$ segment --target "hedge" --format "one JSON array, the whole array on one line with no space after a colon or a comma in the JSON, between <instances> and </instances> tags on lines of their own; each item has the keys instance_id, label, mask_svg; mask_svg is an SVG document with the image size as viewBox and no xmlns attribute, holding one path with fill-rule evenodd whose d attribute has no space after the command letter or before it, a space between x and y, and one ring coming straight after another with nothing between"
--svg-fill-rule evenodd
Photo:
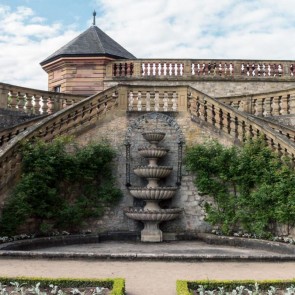
<instances>
[{"instance_id":1,"label":"hedge","mask_svg":"<svg viewBox=\"0 0 295 295\"><path fill-rule=\"evenodd\" d=\"M40 282L42 288L46 283L46 287L51 284L56 285L67 288L69 287L73 288L94 287L102 287L110 289L111 291L110 295L125 295L125 279L121 278L113 278L99 279L69 278L58 278L24 277L0 277L0 283L4 284L8 284L11 282L16 282L28 284L35 284Z\"/></svg>"}]
</instances>

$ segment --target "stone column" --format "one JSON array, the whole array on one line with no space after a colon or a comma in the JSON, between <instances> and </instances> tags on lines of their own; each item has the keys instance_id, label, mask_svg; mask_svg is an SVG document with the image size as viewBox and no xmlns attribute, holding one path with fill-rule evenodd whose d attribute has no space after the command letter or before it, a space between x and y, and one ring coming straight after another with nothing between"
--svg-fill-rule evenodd
<instances>
[{"instance_id":1,"label":"stone column","mask_svg":"<svg viewBox=\"0 0 295 295\"><path fill-rule=\"evenodd\" d=\"M1 83L0 84L0 108L7 108L8 102L8 89L6 89L5 85Z\"/></svg>"}]
</instances>

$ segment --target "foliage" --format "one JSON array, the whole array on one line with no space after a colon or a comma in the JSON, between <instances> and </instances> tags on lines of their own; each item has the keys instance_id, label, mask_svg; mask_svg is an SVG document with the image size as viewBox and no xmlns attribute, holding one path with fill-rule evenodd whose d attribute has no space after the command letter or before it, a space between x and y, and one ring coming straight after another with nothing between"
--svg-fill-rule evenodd
<instances>
[{"instance_id":1,"label":"foliage","mask_svg":"<svg viewBox=\"0 0 295 295\"><path fill-rule=\"evenodd\" d=\"M69 138L57 138L51 144L40 141L24 143L21 148L22 160L22 174L19 182L14 189L12 194L5 205L0 222L0 229L2 234L13 234L18 230L19 226L29 219L34 219L38 226L39 232L46 233L55 229L72 231L78 228L85 219L102 215L105 208L115 203L121 197L121 192L115 187L111 164L115 154L112 148L105 143L93 144L83 147L79 147L73 144ZM71 152L67 151L70 147Z\"/></svg>"},{"instance_id":2,"label":"foliage","mask_svg":"<svg viewBox=\"0 0 295 295\"><path fill-rule=\"evenodd\" d=\"M188 149L185 162L188 169L196 174L195 183L200 193L208 195L213 198L214 202L205 204L207 216L207 221L219 228L223 234L230 234L235 231L242 230L249 233L252 233L259 237L267 237L275 233L276 226L279 224L286 224L289 228L295 224L295 173L289 162L282 162L278 155L272 152L266 145L263 139L248 140L242 147L225 147L214 141L201 145L197 145Z\"/></svg>"},{"instance_id":3,"label":"foliage","mask_svg":"<svg viewBox=\"0 0 295 295\"><path fill-rule=\"evenodd\" d=\"M86 279L58 278L43 278L21 277L0 277L0 287L6 285L13 283L16 289L17 287L19 290L24 286L31 286L37 291L42 287L46 287L50 286L51 291L60 289L61 288L73 288L72 291L73 291L79 288L92 287L97 287L99 288L94 290L97 291L101 288L107 288L111 290L110 295L125 295L125 279L120 278L94 279ZM56 293L62 295L62 292L58 292ZM100 293L94 292L98 295ZM51 294L55 294L52 291ZM36 292L32 294L37 294Z\"/></svg>"},{"instance_id":4,"label":"foliage","mask_svg":"<svg viewBox=\"0 0 295 295\"><path fill-rule=\"evenodd\" d=\"M217 294L221 295L226 294L236 294L234 295L243 294L269 294L294 294L295 288L294 289L295 280L270 280L260 281L248 280L230 281L208 280L188 281L184 281L178 280L176 286L178 295L197 294L192 292L198 292L198 294ZM280 289L279 293L275 292Z\"/></svg>"}]
</instances>

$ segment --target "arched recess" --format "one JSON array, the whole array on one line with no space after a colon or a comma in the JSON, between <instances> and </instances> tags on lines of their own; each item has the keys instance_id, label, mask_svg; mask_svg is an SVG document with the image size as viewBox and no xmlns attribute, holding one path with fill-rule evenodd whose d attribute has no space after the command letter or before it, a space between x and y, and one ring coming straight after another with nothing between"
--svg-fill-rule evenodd
<instances>
[{"instance_id":1,"label":"arched recess","mask_svg":"<svg viewBox=\"0 0 295 295\"><path fill-rule=\"evenodd\" d=\"M182 156L183 146L185 142L184 136L182 131L180 127L174 118L168 114L161 113L155 112L146 113L136 118L129 120L131 121L127 129L125 138L126 152L126 186L131 186L131 181L130 177L131 173L130 169L131 165L131 147L133 146L135 150L138 145L142 144L141 138L137 136L143 132L155 130L167 132L168 136L168 140L165 141L171 144L170 145L174 150L177 149L177 153L175 150L175 155L173 161L177 167L176 172L176 183L178 186L181 185L182 172Z\"/></svg>"}]
</instances>

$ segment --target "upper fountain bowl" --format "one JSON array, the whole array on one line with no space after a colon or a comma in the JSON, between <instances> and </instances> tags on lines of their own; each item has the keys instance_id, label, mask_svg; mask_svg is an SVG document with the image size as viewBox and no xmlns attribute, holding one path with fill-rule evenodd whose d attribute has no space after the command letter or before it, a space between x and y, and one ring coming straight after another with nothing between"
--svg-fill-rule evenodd
<instances>
[{"instance_id":1,"label":"upper fountain bowl","mask_svg":"<svg viewBox=\"0 0 295 295\"><path fill-rule=\"evenodd\" d=\"M146 132L142 133L143 136L146 140L152 144L157 144L164 138L166 133L162 132L152 131L148 132Z\"/></svg>"}]
</instances>

